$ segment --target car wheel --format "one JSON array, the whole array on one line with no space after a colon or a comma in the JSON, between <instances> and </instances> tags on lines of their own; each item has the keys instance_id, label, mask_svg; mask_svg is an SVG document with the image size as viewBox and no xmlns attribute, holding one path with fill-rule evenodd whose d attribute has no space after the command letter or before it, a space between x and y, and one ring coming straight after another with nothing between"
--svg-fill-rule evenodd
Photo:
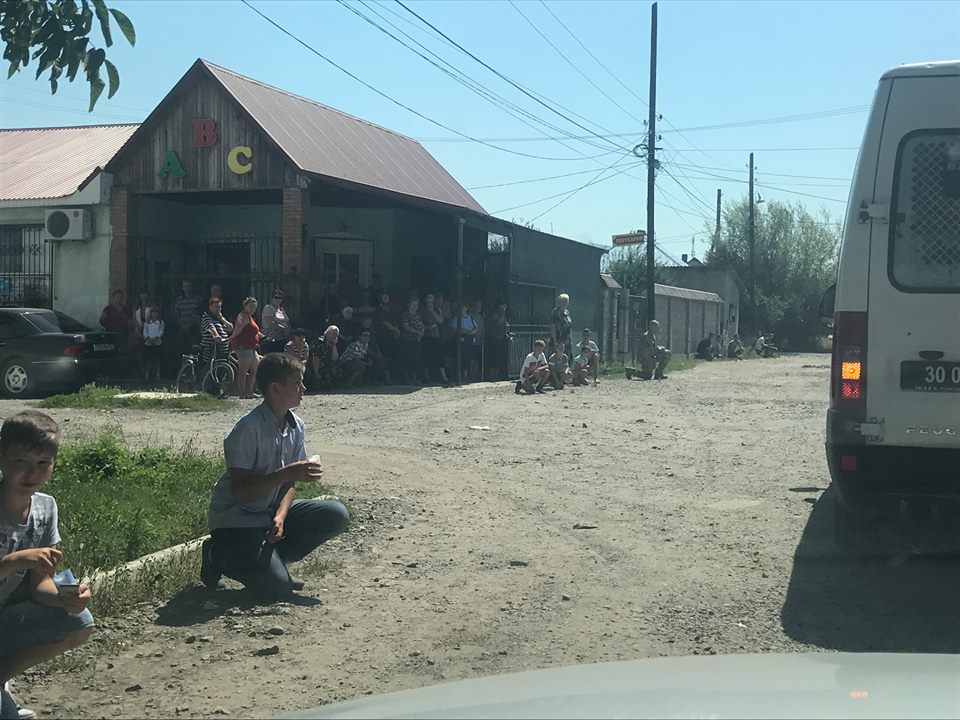
<instances>
[{"instance_id":1,"label":"car wheel","mask_svg":"<svg viewBox=\"0 0 960 720\"><path fill-rule=\"evenodd\" d=\"M9 361L5 364L0 372L0 391L6 397L24 397L31 386L32 379L27 363L17 358Z\"/></svg>"}]
</instances>

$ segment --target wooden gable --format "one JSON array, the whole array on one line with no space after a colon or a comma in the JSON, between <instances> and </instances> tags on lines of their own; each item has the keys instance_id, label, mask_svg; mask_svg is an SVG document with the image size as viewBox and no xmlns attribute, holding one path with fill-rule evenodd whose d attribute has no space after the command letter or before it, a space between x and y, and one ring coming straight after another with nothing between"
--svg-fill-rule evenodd
<instances>
[{"instance_id":1,"label":"wooden gable","mask_svg":"<svg viewBox=\"0 0 960 720\"><path fill-rule=\"evenodd\" d=\"M115 175L115 183L137 193L162 193L279 188L298 185L298 171L234 98L201 67L195 65L165 98L109 164L108 169Z\"/></svg>"}]
</instances>

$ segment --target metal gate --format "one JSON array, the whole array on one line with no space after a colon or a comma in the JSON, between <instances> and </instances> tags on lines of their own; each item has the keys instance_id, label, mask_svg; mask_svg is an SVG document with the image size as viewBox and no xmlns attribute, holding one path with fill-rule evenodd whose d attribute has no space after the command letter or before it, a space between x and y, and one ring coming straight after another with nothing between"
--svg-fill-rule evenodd
<instances>
[{"instance_id":1,"label":"metal gate","mask_svg":"<svg viewBox=\"0 0 960 720\"><path fill-rule=\"evenodd\" d=\"M554 286L517 282L511 282L508 305L511 328L514 338L510 345L508 361L508 376L514 377L518 375L520 366L531 349L535 339L542 339L549 343L550 321L556 298Z\"/></svg>"},{"instance_id":2,"label":"metal gate","mask_svg":"<svg viewBox=\"0 0 960 720\"><path fill-rule=\"evenodd\" d=\"M43 224L11 225L0 226L0 306L52 308L53 294L53 242L42 239Z\"/></svg>"}]
</instances>

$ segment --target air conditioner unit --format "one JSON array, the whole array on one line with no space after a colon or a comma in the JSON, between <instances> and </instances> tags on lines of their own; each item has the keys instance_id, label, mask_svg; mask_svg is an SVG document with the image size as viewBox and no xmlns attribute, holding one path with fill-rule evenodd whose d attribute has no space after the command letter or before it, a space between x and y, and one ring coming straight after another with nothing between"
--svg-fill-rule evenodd
<instances>
[{"instance_id":1,"label":"air conditioner unit","mask_svg":"<svg viewBox=\"0 0 960 720\"><path fill-rule=\"evenodd\" d=\"M88 209L52 209L46 211L43 235L43 240L62 241L82 241L89 240L92 235L92 215Z\"/></svg>"}]
</instances>

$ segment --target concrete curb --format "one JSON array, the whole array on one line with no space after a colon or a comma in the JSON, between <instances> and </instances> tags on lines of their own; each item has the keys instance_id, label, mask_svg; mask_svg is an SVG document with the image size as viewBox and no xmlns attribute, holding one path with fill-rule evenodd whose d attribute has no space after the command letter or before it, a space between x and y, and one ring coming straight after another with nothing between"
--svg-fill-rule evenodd
<instances>
[{"instance_id":1,"label":"concrete curb","mask_svg":"<svg viewBox=\"0 0 960 720\"><path fill-rule=\"evenodd\" d=\"M203 541L211 536L207 534L198 538L154 552L110 569L94 571L91 575L84 577L82 581L89 586L94 594L119 575L128 575L132 581L139 581L141 575L148 571L154 573L163 571L185 562L197 562ZM311 499L320 500L340 500L336 495L323 495Z\"/></svg>"}]
</instances>

